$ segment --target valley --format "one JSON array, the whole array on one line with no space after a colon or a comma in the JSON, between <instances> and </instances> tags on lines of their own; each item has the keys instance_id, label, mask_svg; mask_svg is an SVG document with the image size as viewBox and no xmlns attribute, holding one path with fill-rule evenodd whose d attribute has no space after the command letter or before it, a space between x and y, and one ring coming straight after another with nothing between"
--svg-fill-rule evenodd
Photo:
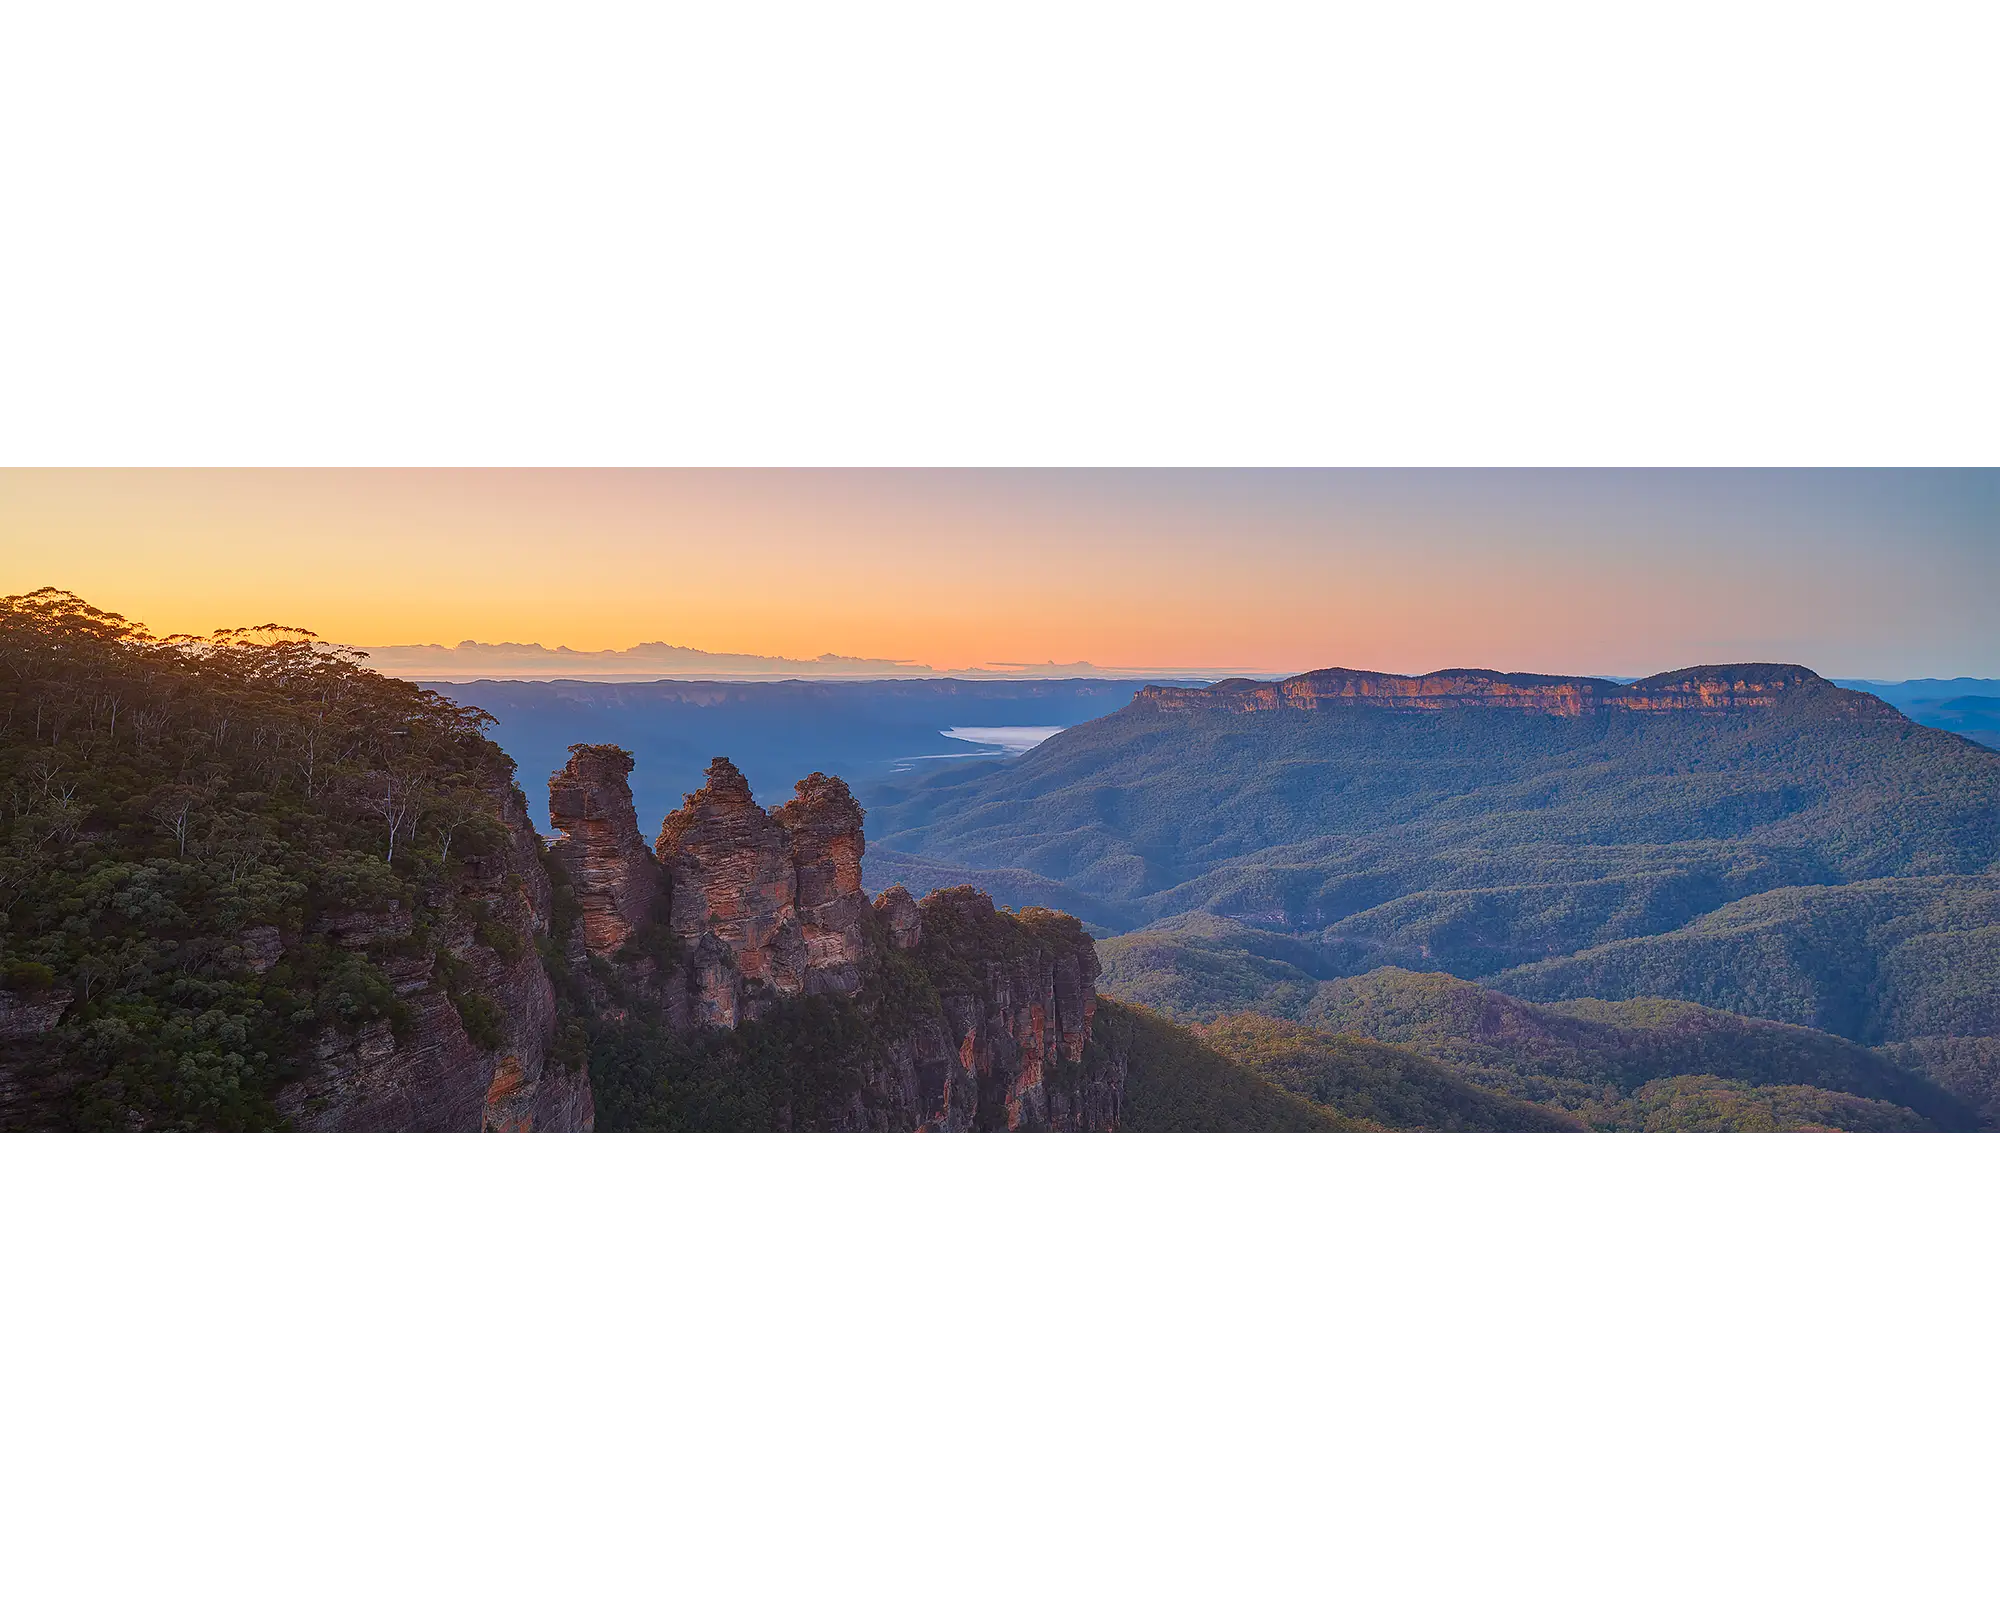
<instances>
[{"instance_id":1,"label":"valley","mask_svg":"<svg viewBox=\"0 0 2000 1600\"><path fill-rule=\"evenodd\" d=\"M2000 1108L2000 753L1793 665L1704 666L1629 682L1454 670L1417 678L1336 669L1285 680L449 685L449 693L373 673L351 653L272 629L166 640L56 590L0 601L5 707L0 1127L352 1130L1937 1131L1991 1127Z\"/></svg>"},{"instance_id":2,"label":"valley","mask_svg":"<svg viewBox=\"0 0 2000 1600\"><path fill-rule=\"evenodd\" d=\"M697 786L711 756L726 748L765 804L781 801L800 772L823 769L862 785L933 765L946 767L1029 747L1050 732L1105 715L1127 704L1143 684L1113 679L965 680L912 678L855 682L788 680L769 682L418 680L420 686L492 716L491 735L527 774L560 768L574 742L615 744L635 755L635 799L644 815L661 815ZM529 795L537 827L549 825L541 795Z\"/></svg>"}]
</instances>

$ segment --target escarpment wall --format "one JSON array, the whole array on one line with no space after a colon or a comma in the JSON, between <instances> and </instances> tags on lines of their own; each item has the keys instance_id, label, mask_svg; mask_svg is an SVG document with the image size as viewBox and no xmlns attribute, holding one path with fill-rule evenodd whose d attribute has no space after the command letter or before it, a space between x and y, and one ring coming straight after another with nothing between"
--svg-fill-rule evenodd
<instances>
[{"instance_id":1,"label":"escarpment wall","mask_svg":"<svg viewBox=\"0 0 2000 1600\"><path fill-rule=\"evenodd\" d=\"M1093 1054L1091 1040L1099 966L1093 941L1074 917L1037 909L1013 915L997 910L981 890L962 887L938 890L916 905L900 887L887 892L873 908L883 927L924 975L937 998L936 1010L918 1017L885 1050L871 1082L870 1121L859 1125L938 1131L1111 1131L1117 1127L1125 1081L1125 1063Z\"/></svg>"},{"instance_id":2,"label":"escarpment wall","mask_svg":"<svg viewBox=\"0 0 2000 1600\"><path fill-rule=\"evenodd\" d=\"M330 1027L322 1034L309 1070L280 1089L276 1108L296 1129L317 1131L589 1131L595 1122L588 1072L558 1068L550 1059L556 1000L536 943L550 929L551 887L521 795L511 785L490 797L503 824L502 843L488 854L468 856L457 892L420 907L399 905L329 920L320 930L344 947L364 953L386 977L409 1012L400 1031L387 1020L374 1021L351 1034ZM436 928L434 947L406 953L419 909ZM473 1038L460 1004L482 1020L488 1043Z\"/></svg>"},{"instance_id":3,"label":"escarpment wall","mask_svg":"<svg viewBox=\"0 0 2000 1600\"><path fill-rule=\"evenodd\" d=\"M1392 712L1415 713L1484 708L1573 717L1599 711L1641 712L1724 711L1770 708L1795 690L1820 689L1850 710L1890 709L1871 696L1838 689L1806 668L1778 663L1686 668L1623 685L1607 680L1499 673L1478 669L1450 670L1416 677L1334 668L1306 673L1274 683L1236 678L1205 687L1149 686L1140 691L1133 704L1160 711L1247 713L1320 710L1345 705L1365 705Z\"/></svg>"}]
</instances>

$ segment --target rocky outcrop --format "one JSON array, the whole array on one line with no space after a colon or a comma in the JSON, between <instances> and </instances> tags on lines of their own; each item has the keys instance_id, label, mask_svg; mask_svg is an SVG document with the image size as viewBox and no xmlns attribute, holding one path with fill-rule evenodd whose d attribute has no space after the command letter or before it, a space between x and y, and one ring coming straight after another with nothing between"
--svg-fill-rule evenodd
<instances>
[{"instance_id":1,"label":"rocky outcrop","mask_svg":"<svg viewBox=\"0 0 2000 1600\"><path fill-rule=\"evenodd\" d=\"M321 1033L308 1073L281 1089L276 1106L293 1127L309 1132L475 1132L486 1126L487 1095L496 1078L512 1081L519 1074L499 1066L468 1037L450 998L430 987L422 963L410 963L392 976L411 1013L401 1038L386 1019L368 1023L352 1035L329 1027Z\"/></svg>"},{"instance_id":2,"label":"rocky outcrop","mask_svg":"<svg viewBox=\"0 0 2000 1600\"><path fill-rule=\"evenodd\" d=\"M53 986L22 991L0 987L0 1043L24 1040L46 1033L57 1026L75 996L69 986Z\"/></svg>"},{"instance_id":3,"label":"rocky outcrop","mask_svg":"<svg viewBox=\"0 0 2000 1600\"><path fill-rule=\"evenodd\" d=\"M281 957L283 949L282 935L277 927L269 925L247 927L238 938L238 948L242 964L248 971L259 974L269 971Z\"/></svg>"},{"instance_id":4,"label":"rocky outcrop","mask_svg":"<svg viewBox=\"0 0 2000 1600\"><path fill-rule=\"evenodd\" d=\"M633 757L614 745L572 744L569 763L549 780L549 812L556 833L548 852L562 868L579 908L582 945L587 954L608 957L618 951L649 918L666 887L657 861L641 839L629 783Z\"/></svg>"},{"instance_id":5,"label":"rocky outcrop","mask_svg":"<svg viewBox=\"0 0 2000 1600\"><path fill-rule=\"evenodd\" d=\"M921 939L921 913L909 890L901 884L896 884L879 896L873 907L891 948L906 952L916 948Z\"/></svg>"},{"instance_id":6,"label":"rocky outcrop","mask_svg":"<svg viewBox=\"0 0 2000 1600\"><path fill-rule=\"evenodd\" d=\"M864 925L871 908L862 887L863 813L843 780L815 772L797 784L795 798L771 812L790 839L795 876L795 907L806 945L805 993L853 994L860 986L867 943Z\"/></svg>"},{"instance_id":7,"label":"rocky outcrop","mask_svg":"<svg viewBox=\"0 0 2000 1600\"><path fill-rule=\"evenodd\" d=\"M754 800L747 780L726 757L716 757L707 770L707 783L665 820L655 850L671 881L669 927L697 948L698 1021L730 1028L742 1013L746 986L756 986L779 998L803 992L807 947L796 910L796 873L789 834Z\"/></svg>"},{"instance_id":8,"label":"rocky outcrop","mask_svg":"<svg viewBox=\"0 0 2000 1600\"><path fill-rule=\"evenodd\" d=\"M871 906L861 887L864 814L841 779L815 772L798 783L792 799L766 812L726 758L716 757L701 788L663 822L656 849L660 880L645 913L675 936L658 970L633 959L629 931L614 946L598 938L584 956L586 990L596 982L609 1004L614 990L654 1020L649 1025L719 1031L753 1025L786 1001L851 1000L854 1009L830 1015L825 1058L793 1061L791 1085L774 1109L778 1127L846 1130L1108 1130L1116 1127L1122 1103L1124 1064L1096 1053L1090 1043L1098 967L1093 941L1074 917L1037 909L1014 914L997 909L987 894L953 887L918 901L893 887ZM642 874L623 752L579 746L570 766L551 781L573 796L588 778L586 799L552 803L552 816L616 818L583 841L560 854L581 906L586 881L599 885L600 905L618 904L621 885ZM617 976L591 958L616 950L621 963ZM565 822L566 838L584 840L584 829Z\"/></svg>"},{"instance_id":9,"label":"rocky outcrop","mask_svg":"<svg viewBox=\"0 0 2000 1600\"><path fill-rule=\"evenodd\" d=\"M1769 708L1800 689L1823 690L1857 710L1882 704L1870 696L1839 690L1806 668L1778 663L1688 668L1622 685L1608 680L1500 673L1481 669L1452 669L1416 677L1335 668L1313 671L1277 682L1231 679L1203 688L1147 686L1135 698L1135 705L1165 712L1251 713L1319 710L1356 704L1404 714L1480 708L1574 717L1601 711L1657 713L1689 711L1722 712Z\"/></svg>"},{"instance_id":10,"label":"rocky outcrop","mask_svg":"<svg viewBox=\"0 0 2000 1600\"><path fill-rule=\"evenodd\" d=\"M306 1071L279 1090L276 1109L297 1129L323 1131L588 1131L595 1121L588 1075L578 1066L566 1071L550 1059L556 1001L536 943L550 929L551 889L520 794L510 786L491 798L504 825L503 845L486 856L469 856L452 895L422 909L437 924L436 943L408 952L416 908L397 904L329 919L318 930L346 948L365 953L393 988L403 1010L400 1018L374 1020L351 1032L327 1028Z\"/></svg>"},{"instance_id":11,"label":"rocky outcrop","mask_svg":"<svg viewBox=\"0 0 2000 1600\"><path fill-rule=\"evenodd\" d=\"M554 991L540 958L538 942L550 930L553 895L536 834L519 791L510 784L501 806L506 838L502 850L468 862L468 877L494 914L490 925L467 930L461 920L456 926L455 955L480 992L495 1002L502 1016L500 1043L491 1050L493 1072L487 1086L481 1126L489 1131L590 1132L595 1118L588 1073L581 1061L560 1066L551 1056L555 1017ZM508 931L496 937L495 926Z\"/></svg>"},{"instance_id":12,"label":"rocky outcrop","mask_svg":"<svg viewBox=\"0 0 2000 1600\"><path fill-rule=\"evenodd\" d=\"M1093 942L1074 917L1038 909L1009 914L976 889L960 886L912 902L904 891L890 891L869 911L889 969L881 989L865 989L860 1002L869 1019L869 1043L857 1077L836 1097L809 1094L783 1108L783 1124L792 1129L834 1131L1113 1131L1122 1111L1127 1063L1092 1042L1098 966ZM906 908L916 916L901 945L890 936L890 920ZM901 991L900 1004L883 990Z\"/></svg>"},{"instance_id":13,"label":"rocky outcrop","mask_svg":"<svg viewBox=\"0 0 2000 1600\"><path fill-rule=\"evenodd\" d=\"M707 783L663 823L656 852L670 882L668 926L691 947L696 1021L727 1028L783 999L805 994L853 994L861 987L869 905L861 886L862 814L843 781L817 772L798 783L794 799L768 813L755 802L746 779L726 757L717 757L708 768Z\"/></svg>"},{"instance_id":14,"label":"rocky outcrop","mask_svg":"<svg viewBox=\"0 0 2000 1600\"><path fill-rule=\"evenodd\" d=\"M935 892L916 907L921 921L911 951L938 994L938 1012L918 1019L885 1053L873 1083L878 1125L933 1131L1109 1131L1117 1127L1124 1089L1124 1062L1092 1054L1090 1043L1099 966L1093 942L1074 917L1037 908L1016 915L998 911L985 894L968 886ZM876 908L885 918L899 909L894 902Z\"/></svg>"}]
</instances>

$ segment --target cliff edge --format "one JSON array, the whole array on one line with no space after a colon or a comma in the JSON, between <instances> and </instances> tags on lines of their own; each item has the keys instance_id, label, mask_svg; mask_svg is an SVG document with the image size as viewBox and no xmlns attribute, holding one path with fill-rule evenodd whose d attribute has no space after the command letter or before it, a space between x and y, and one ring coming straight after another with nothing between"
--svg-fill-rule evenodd
<instances>
[{"instance_id":1,"label":"cliff edge","mask_svg":"<svg viewBox=\"0 0 2000 1600\"><path fill-rule=\"evenodd\" d=\"M1205 687L1147 686L1135 696L1134 706L1164 712L1272 713L1366 706L1398 714L1489 709L1574 717L1599 712L1727 712L1770 708L1805 690L1848 713L1894 712L1873 696L1838 688L1806 667L1784 664L1738 664L1680 669L1622 685L1611 680L1463 669L1408 676L1341 668L1320 669L1275 682L1234 678Z\"/></svg>"}]
</instances>

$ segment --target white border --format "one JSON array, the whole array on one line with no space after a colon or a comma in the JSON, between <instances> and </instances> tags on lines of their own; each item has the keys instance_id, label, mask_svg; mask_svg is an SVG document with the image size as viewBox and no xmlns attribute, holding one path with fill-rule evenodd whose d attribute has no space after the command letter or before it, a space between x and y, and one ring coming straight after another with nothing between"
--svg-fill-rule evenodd
<instances>
[{"instance_id":1,"label":"white border","mask_svg":"<svg viewBox=\"0 0 2000 1600\"><path fill-rule=\"evenodd\" d=\"M1550 1136L873 1140L693 1137L508 1141L364 1138L8 1141L0 1188L10 1226L9 1422L0 1460L13 1584L33 1595L459 1593L946 1594L1958 1594L1986 1567L1992 1289L1951 1220L1992 1216L1993 1167L1978 1139Z\"/></svg>"},{"instance_id":2,"label":"white border","mask_svg":"<svg viewBox=\"0 0 2000 1600\"><path fill-rule=\"evenodd\" d=\"M1972 5L1117 6L872 5L709 8L193 4L13 7L0 27L0 458L8 464L1879 464L1991 464L1996 308L1992 11ZM1012 1141L8 1141L0 1150L10 1288L0 1345L12 1397L0 1449L10 1588L58 1594L745 1593L1973 1594L1989 1588L1991 1164L1978 1140L1512 1139Z\"/></svg>"},{"instance_id":3,"label":"white border","mask_svg":"<svg viewBox=\"0 0 2000 1600\"><path fill-rule=\"evenodd\" d=\"M16 8L0 34L0 169L6 176L8 247L0 252L0 455L7 464L416 465L1970 465L1993 461L1991 374L2000 364L2000 222L1987 200L1999 131L1991 7L1910 0L1897 7L1702 0L1667 8L1566 3L1196 7L1027 0L1001 11L895 4L537 8L360 0L332 15L196 0Z\"/></svg>"}]
</instances>

